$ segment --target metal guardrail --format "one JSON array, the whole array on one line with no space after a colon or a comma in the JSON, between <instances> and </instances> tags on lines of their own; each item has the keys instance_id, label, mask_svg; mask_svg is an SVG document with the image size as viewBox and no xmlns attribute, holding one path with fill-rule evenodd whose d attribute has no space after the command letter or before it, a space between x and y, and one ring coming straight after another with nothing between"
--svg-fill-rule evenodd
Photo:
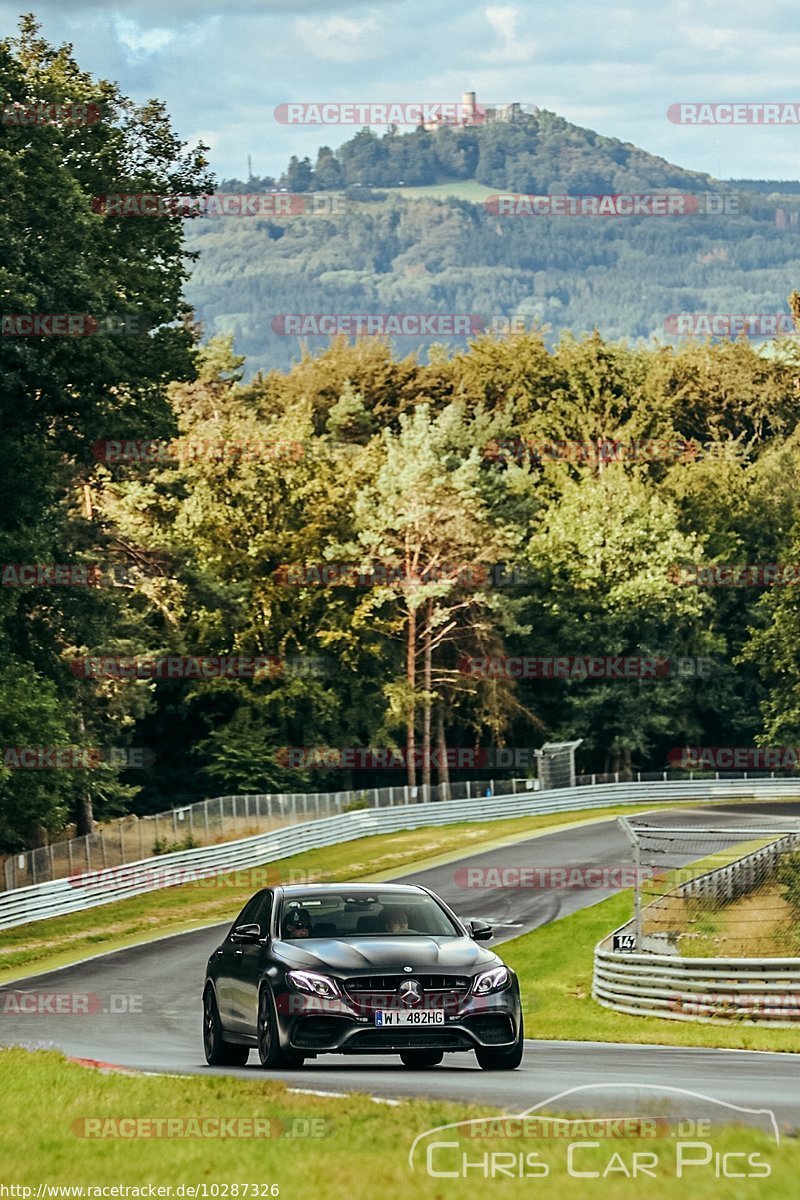
<instances>
[{"instance_id":1,"label":"metal guardrail","mask_svg":"<svg viewBox=\"0 0 800 1200\"><path fill-rule=\"evenodd\" d=\"M422 804L413 803L378 809L365 809L311 821L232 842L176 852L122 866L71 876L0 894L0 929L11 928L25 923L84 910L165 887L206 879L237 870L258 867L310 850L381 833L476 820L496 820L516 816L578 811L582 809L646 803L666 803L682 800L770 799L800 794L800 784L789 780L705 780L699 781L608 784L551 791Z\"/></svg>"},{"instance_id":2,"label":"metal guardrail","mask_svg":"<svg viewBox=\"0 0 800 1200\"><path fill-rule=\"evenodd\" d=\"M411 803L446 802L497 794L515 794L540 789L540 780L517 778L509 780L461 780L439 785L399 785L321 793L285 793L226 795L175 807L159 813L139 816L129 814L100 826L95 833L51 843L40 847L7 855L0 860L0 892L73 876L78 872L135 863L151 856L252 836L294 824L333 815L359 807L392 807ZM774 778L774 773L689 773L688 780L705 778L730 779ZM594 785L621 782L618 773L578 776L569 786ZM686 781L686 772L636 773L636 782Z\"/></svg>"},{"instance_id":3,"label":"metal guardrail","mask_svg":"<svg viewBox=\"0 0 800 1200\"><path fill-rule=\"evenodd\" d=\"M599 1003L621 1013L709 1023L737 1021L746 1024L767 1024L780 1027L796 1026L800 1020L800 958L738 959L677 958L663 955L616 953L603 949L601 944L596 947L593 996Z\"/></svg>"},{"instance_id":4,"label":"metal guardrail","mask_svg":"<svg viewBox=\"0 0 800 1200\"><path fill-rule=\"evenodd\" d=\"M137 817L131 813L101 827L95 833L8 855L0 865L0 892L73 876L78 872L123 865L170 852L239 839L358 808L389 807L414 803L474 798L497 791L494 780L458 781L445 785L404 785L321 793L284 793L228 795L179 806L164 812ZM502 782L501 789L515 793L538 788L538 780L516 779Z\"/></svg>"},{"instance_id":5,"label":"metal guardrail","mask_svg":"<svg viewBox=\"0 0 800 1200\"><path fill-rule=\"evenodd\" d=\"M698 896L703 899L712 898L718 902L729 903L749 893L775 874L784 854L797 848L800 833L789 833L725 866L711 870L680 886L678 890L682 897Z\"/></svg>"},{"instance_id":6,"label":"metal guardrail","mask_svg":"<svg viewBox=\"0 0 800 1200\"><path fill-rule=\"evenodd\" d=\"M631 934L636 926L633 918L601 940L594 950L593 998L604 1006L626 1014L710 1023L768 1024L773 1027L792 1027L800 1023L800 958L708 958L683 956L675 953L654 953L646 949L647 935L643 937L641 951L632 953L609 950L615 935ZM789 834L724 866L703 874L663 895L656 904L673 895L711 897L725 903L733 901L775 869L782 853L796 848L800 834Z\"/></svg>"}]
</instances>

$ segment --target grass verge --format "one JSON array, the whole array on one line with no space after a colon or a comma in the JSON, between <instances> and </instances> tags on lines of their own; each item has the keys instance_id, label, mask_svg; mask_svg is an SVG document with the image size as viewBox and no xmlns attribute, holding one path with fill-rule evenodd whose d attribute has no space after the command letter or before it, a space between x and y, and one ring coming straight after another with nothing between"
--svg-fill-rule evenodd
<instances>
[{"instance_id":1,"label":"grass verge","mask_svg":"<svg viewBox=\"0 0 800 1200\"><path fill-rule=\"evenodd\" d=\"M252 868L160 890L61 917L30 923L0 932L0 984L22 976L26 970L53 968L99 953L157 937L232 920L253 892L271 882L337 882L345 880L388 878L469 854L474 849L486 848L526 835L652 809L652 804L632 808L626 806L547 815L445 825L374 836L302 853L276 862L264 868Z\"/></svg>"},{"instance_id":2,"label":"grass verge","mask_svg":"<svg viewBox=\"0 0 800 1200\"><path fill-rule=\"evenodd\" d=\"M635 1043L775 1051L800 1052L800 1029L773 1029L732 1023L713 1025L621 1014L597 1004L591 997L594 947L599 940L632 916L632 893L623 892L535 931L504 943L501 956L519 975L525 1015L526 1036L533 1038Z\"/></svg>"},{"instance_id":3,"label":"grass verge","mask_svg":"<svg viewBox=\"0 0 800 1200\"><path fill-rule=\"evenodd\" d=\"M577 1177L567 1170L568 1139L459 1138L456 1149L437 1149L430 1160L435 1171L456 1171L456 1178L428 1175L423 1145L411 1173L407 1159L413 1140L423 1132L451 1122L492 1115L491 1108L416 1099L391 1108L358 1094L332 1098L291 1093L283 1083L254 1076L253 1081L218 1076L162 1077L100 1073L66 1061L55 1052L0 1051L3 1086L0 1113L3 1125L3 1179L7 1184L30 1188L34 1198L40 1185L82 1187L85 1197L99 1194L88 1189L130 1187L147 1196L149 1186L178 1189L171 1194L239 1198L276 1195L288 1200L352 1200L359 1178L372 1195L402 1195L405 1200L472 1200L489 1186L492 1196L558 1195L566 1200L620 1200L633 1195L658 1198L686 1197L689 1187L694 1200L728 1200L766 1196L773 1200L795 1200L800 1162L800 1143L784 1138L779 1146L761 1130L714 1127L702 1140L709 1145L709 1161L676 1174L679 1153L702 1159L703 1152L683 1150L674 1133L656 1138L594 1141L594 1149L578 1147L572 1170L598 1173L595 1178ZM271 1137L225 1137L129 1136L143 1128L135 1119L260 1120ZM630 1180L635 1151L648 1153L650 1174ZM523 1163L528 1180L520 1179L516 1163L528 1152L536 1157ZM497 1160L484 1155L501 1155L505 1173L489 1173ZM447 1129L437 1139L454 1142L459 1134ZM720 1178L720 1162L740 1178ZM462 1152L473 1166L463 1177ZM741 1178L741 1174L761 1174L762 1178ZM128 1137L108 1136L128 1129ZM319 1136L301 1136L312 1129Z\"/></svg>"}]
</instances>

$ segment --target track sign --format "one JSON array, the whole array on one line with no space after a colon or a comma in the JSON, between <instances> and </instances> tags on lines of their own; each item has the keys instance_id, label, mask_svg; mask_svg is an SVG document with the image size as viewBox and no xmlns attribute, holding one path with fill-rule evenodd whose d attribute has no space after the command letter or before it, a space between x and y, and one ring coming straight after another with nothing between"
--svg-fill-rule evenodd
<instances>
[{"instance_id":1,"label":"track sign","mask_svg":"<svg viewBox=\"0 0 800 1200\"><path fill-rule=\"evenodd\" d=\"M613 943L612 950L615 952L636 952L636 939L634 934L626 933L615 933L613 936Z\"/></svg>"}]
</instances>

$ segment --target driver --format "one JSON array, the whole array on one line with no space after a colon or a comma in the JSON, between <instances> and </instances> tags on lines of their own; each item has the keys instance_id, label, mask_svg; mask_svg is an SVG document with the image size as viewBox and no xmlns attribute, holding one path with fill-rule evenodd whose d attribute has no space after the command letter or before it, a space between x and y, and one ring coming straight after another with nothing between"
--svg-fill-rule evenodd
<instances>
[{"instance_id":1,"label":"driver","mask_svg":"<svg viewBox=\"0 0 800 1200\"><path fill-rule=\"evenodd\" d=\"M409 932L409 924L408 913L406 909L401 907L387 907L383 913L387 932L392 934Z\"/></svg>"},{"instance_id":2,"label":"driver","mask_svg":"<svg viewBox=\"0 0 800 1200\"><path fill-rule=\"evenodd\" d=\"M283 920L284 932L284 937L289 939L308 938L311 933L311 921L308 911L299 907L293 907L288 910Z\"/></svg>"}]
</instances>

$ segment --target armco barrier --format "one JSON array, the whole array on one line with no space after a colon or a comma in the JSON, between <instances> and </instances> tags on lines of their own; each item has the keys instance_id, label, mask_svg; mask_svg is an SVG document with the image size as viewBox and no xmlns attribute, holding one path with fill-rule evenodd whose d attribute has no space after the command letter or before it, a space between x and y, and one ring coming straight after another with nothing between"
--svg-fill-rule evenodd
<instances>
[{"instance_id":1,"label":"armco barrier","mask_svg":"<svg viewBox=\"0 0 800 1200\"><path fill-rule=\"evenodd\" d=\"M711 1023L736 1021L746 1024L769 1024L773 1026L796 1026L800 1020L800 958L733 959L683 958L651 954L618 954L602 948L602 943L596 948L593 995L598 1002L621 1013Z\"/></svg>"},{"instance_id":2,"label":"armco barrier","mask_svg":"<svg viewBox=\"0 0 800 1200\"><path fill-rule=\"evenodd\" d=\"M588 808L695 800L768 799L799 795L798 781L745 779L622 783L580 787L540 793L485 797L473 800L410 804L380 809L366 809L312 821L228 843L172 853L109 869L21 888L0 894L0 929L13 927L32 921L72 913L191 880L267 864L310 850L381 833L476 820L495 820L516 816L569 812Z\"/></svg>"},{"instance_id":3,"label":"armco barrier","mask_svg":"<svg viewBox=\"0 0 800 1200\"><path fill-rule=\"evenodd\" d=\"M773 1027L791 1027L800 1023L800 958L701 958L644 951L640 953L616 952L610 949L615 934L628 934L634 931L633 919L602 939L595 948L593 987L593 998L604 1006L626 1014L711 1023L768 1024ZM744 893L749 881L762 882L764 869L773 871L781 852L794 850L800 834L789 834L764 847L675 889L681 895L712 896L726 903Z\"/></svg>"},{"instance_id":4,"label":"armco barrier","mask_svg":"<svg viewBox=\"0 0 800 1200\"><path fill-rule=\"evenodd\" d=\"M719 902L728 903L749 893L774 875L784 854L796 849L800 840L800 833L790 833L724 866L709 871L675 889L683 897L711 898Z\"/></svg>"},{"instance_id":5,"label":"armco barrier","mask_svg":"<svg viewBox=\"0 0 800 1200\"><path fill-rule=\"evenodd\" d=\"M71 877L79 872L123 866L166 852L246 838L363 807L376 808L422 802L470 799L497 792L493 780L461 780L442 785L401 785L335 792L250 794L219 796L139 817L129 814L101 825L95 832L7 855L0 865L0 892ZM504 783L505 792L514 793L537 789L538 780L513 779Z\"/></svg>"}]
</instances>

